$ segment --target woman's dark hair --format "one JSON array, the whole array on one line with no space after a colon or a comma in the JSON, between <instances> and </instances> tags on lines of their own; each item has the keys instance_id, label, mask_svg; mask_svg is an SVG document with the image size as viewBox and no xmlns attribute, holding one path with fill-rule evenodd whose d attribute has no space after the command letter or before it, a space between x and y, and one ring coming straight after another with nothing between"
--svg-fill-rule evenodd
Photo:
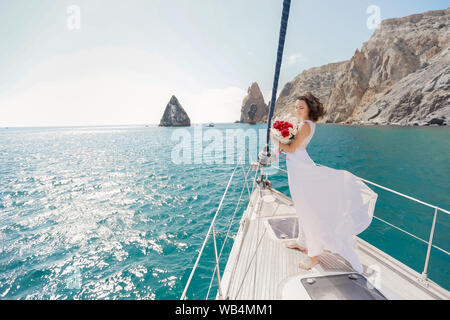
<instances>
[{"instance_id":1,"label":"woman's dark hair","mask_svg":"<svg viewBox=\"0 0 450 320\"><path fill-rule=\"evenodd\" d=\"M326 112L322 104L317 97L315 97L311 92L307 92L297 97L297 101L299 100L303 100L307 104L309 111L309 117L315 122L321 118L326 114Z\"/></svg>"}]
</instances>

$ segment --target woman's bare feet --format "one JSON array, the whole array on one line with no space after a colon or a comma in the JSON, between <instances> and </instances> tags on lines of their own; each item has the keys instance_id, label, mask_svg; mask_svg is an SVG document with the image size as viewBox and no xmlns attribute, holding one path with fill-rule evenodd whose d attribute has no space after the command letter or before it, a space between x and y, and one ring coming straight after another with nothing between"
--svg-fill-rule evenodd
<instances>
[{"instance_id":1,"label":"woman's bare feet","mask_svg":"<svg viewBox=\"0 0 450 320\"><path fill-rule=\"evenodd\" d=\"M307 270L309 270L319 262L319 256L313 256L315 257L310 257L311 262L309 262L311 263L307 266L300 264L299 263L299 268Z\"/></svg>"},{"instance_id":2,"label":"woman's bare feet","mask_svg":"<svg viewBox=\"0 0 450 320\"><path fill-rule=\"evenodd\" d=\"M303 247L296 243L286 246L287 248L292 249L296 249L302 252L307 253L307 249Z\"/></svg>"}]
</instances>

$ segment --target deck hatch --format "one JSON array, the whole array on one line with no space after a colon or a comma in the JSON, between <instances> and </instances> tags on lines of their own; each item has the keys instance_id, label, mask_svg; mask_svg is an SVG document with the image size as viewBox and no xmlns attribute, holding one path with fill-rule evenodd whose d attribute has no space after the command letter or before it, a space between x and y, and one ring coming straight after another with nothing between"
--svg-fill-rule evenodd
<instances>
[{"instance_id":1,"label":"deck hatch","mask_svg":"<svg viewBox=\"0 0 450 320\"><path fill-rule=\"evenodd\" d=\"M360 274L353 273L351 274L346 274L312 277L301 279L302 284L308 293L312 300L386 300L386 297L375 288L367 283L367 279Z\"/></svg>"},{"instance_id":2,"label":"deck hatch","mask_svg":"<svg viewBox=\"0 0 450 320\"><path fill-rule=\"evenodd\" d=\"M290 239L296 239L298 236L298 218L282 218L268 219L268 222L276 237L281 240Z\"/></svg>"}]
</instances>

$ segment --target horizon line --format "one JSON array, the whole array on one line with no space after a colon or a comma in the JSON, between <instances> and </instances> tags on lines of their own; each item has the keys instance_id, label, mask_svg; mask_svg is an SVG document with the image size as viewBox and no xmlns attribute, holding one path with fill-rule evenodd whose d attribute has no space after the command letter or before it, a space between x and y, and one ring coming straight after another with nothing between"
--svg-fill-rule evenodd
<instances>
[{"instance_id":1,"label":"horizon line","mask_svg":"<svg viewBox=\"0 0 450 320\"><path fill-rule=\"evenodd\" d=\"M0 129L19 128L53 128L76 127L96 127L119 126L154 126L159 127L159 124L151 123L137 123L133 124L91 124L81 125L77 124L69 125L71 124L65 125L30 125L20 126L22 125L16 126L3 126L5 125L0 126ZM211 123L214 124L233 124L237 122L195 122L190 125L207 124ZM175 128L180 127L190 127L188 126L161 126L164 127L171 127Z\"/></svg>"}]
</instances>

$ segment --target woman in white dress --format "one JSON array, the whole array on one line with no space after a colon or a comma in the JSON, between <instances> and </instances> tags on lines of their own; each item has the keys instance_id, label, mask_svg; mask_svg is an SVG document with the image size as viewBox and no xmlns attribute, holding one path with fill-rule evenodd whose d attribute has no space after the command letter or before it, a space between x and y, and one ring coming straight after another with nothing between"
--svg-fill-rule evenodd
<instances>
[{"instance_id":1,"label":"woman in white dress","mask_svg":"<svg viewBox=\"0 0 450 320\"><path fill-rule=\"evenodd\" d=\"M310 258L310 264L298 266L304 269L310 269L318 263L320 254L326 249L339 254L348 261L357 272L362 273L362 266L355 251L356 245L355 236L365 230L371 223L378 195L359 179L350 172L316 165L305 149L314 134L316 126L315 122L325 114L323 106L315 96L308 92L298 97L296 108L298 118L303 121L296 136L290 144L281 144L272 139L275 145L287 152L286 162L288 171L288 182L291 195L299 220L299 236L297 242L287 247L305 252Z\"/></svg>"}]
</instances>

